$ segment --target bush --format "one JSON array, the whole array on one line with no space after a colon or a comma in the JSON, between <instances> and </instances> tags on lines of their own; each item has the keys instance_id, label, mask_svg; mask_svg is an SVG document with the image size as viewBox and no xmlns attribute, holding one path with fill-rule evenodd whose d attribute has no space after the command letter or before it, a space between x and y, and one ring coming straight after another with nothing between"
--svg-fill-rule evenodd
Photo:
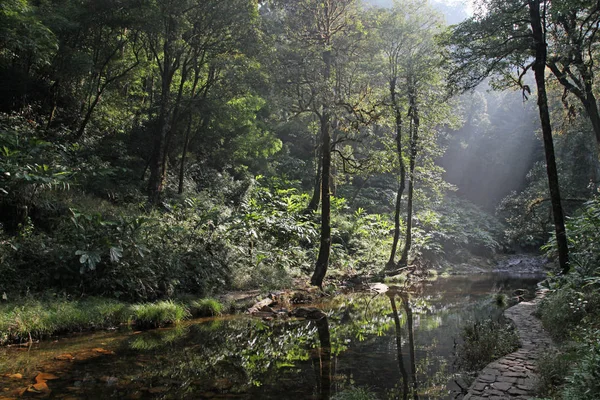
<instances>
[{"instance_id":1,"label":"bush","mask_svg":"<svg viewBox=\"0 0 600 400\"><path fill-rule=\"evenodd\" d=\"M503 318L498 320L486 319L470 323L462 328L462 342L456 346L456 362L458 367L463 370L471 372L478 371L483 368L489 363L503 356L511 353L517 350L519 346L519 339L514 327Z\"/></svg>"},{"instance_id":2,"label":"bush","mask_svg":"<svg viewBox=\"0 0 600 400\"><path fill-rule=\"evenodd\" d=\"M567 339L572 331L580 324L586 315L589 302L586 298L585 294L566 287L549 294L541 302L539 308L539 312L543 325L553 338L560 341Z\"/></svg>"},{"instance_id":3,"label":"bush","mask_svg":"<svg viewBox=\"0 0 600 400\"><path fill-rule=\"evenodd\" d=\"M577 362L570 375L566 379L567 383L562 394L563 399L568 400L595 400L600 398L600 329L589 333L588 342L579 349L579 362Z\"/></svg>"},{"instance_id":4,"label":"bush","mask_svg":"<svg viewBox=\"0 0 600 400\"><path fill-rule=\"evenodd\" d=\"M538 360L537 365L539 372L539 379L537 383L537 394L546 397L546 396L551 397L555 395L559 387L560 387L564 384L566 375L565 373L569 368L569 361L566 356L567 355L557 352L550 352L542 355Z\"/></svg>"}]
</instances>

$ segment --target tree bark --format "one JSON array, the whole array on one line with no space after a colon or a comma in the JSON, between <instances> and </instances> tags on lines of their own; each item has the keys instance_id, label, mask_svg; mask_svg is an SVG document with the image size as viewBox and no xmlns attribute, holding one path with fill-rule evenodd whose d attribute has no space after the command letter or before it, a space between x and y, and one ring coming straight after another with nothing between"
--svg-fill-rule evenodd
<instances>
[{"instance_id":1,"label":"tree bark","mask_svg":"<svg viewBox=\"0 0 600 400\"><path fill-rule=\"evenodd\" d=\"M319 206L321 198L321 185L322 163L322 159L321 152L318 152L317 157L317 170L315 178L315 183L313 189L313 194L309 203L306 210L308 212L316 212Z\"/></svg>"},{"instance_id":2,"label":"tree bark","mask_svg":"<svg viewBox=\"0 0 600 400\"><path fill-rule=\"evenodd\" d=\"M570 269L568 251L568 246L560 195L558 175L556 164L550 117L548 108L547 97L545 82L545 72L547 53L546 43L542 26L542 21L540 13L540 0L529 0L528 4L533 36L535 47L535 60L533 66L538 93L538 105L542 129L548 179L559 259L560 268L564 274L568 273Z\"/></svg>"},{"instance_id":3,"label":"tree bark","mask_svg":"<svg viewBox=\"0 0 600 400\"><path fill-rule=\"evenodd\" d=\"M322 283L327 271L329 259L331 244L330 208L331 200L329 188L329 180L331 161L331 139L329 113L326 107L321 120L322 146L322 160L321 183L321 194L322 202L321 223L320 246L314 273L311 278L311 284L322 288Z\"/></svg>"},{"instance_id":4,"label":"tree bark","mask_svg":"<svg viewBox=\"0 0 600 400\"><path fill-rule=\"evenodd\" d=\"M406 231L404 247L399 265L407 265L409 252L412 244L412 226L413 204L413 199L415 179L415 172L416 160L418 149L418 138L420 121L418 111L415 89L413 87L409 93L411 127L410 132L410 150L409 173L408 198L407 203Z\"/></svg>"},{"instance_id":5,"label":"tree bark","mask_svg":"<svg viewBox=\"0 0 600 400\"><path fill-rule=\"evenodd\" d=\"M395 260L400 234L400 224L401 202L402 197L405 187L406 172L402 152L402 116L400 107L398 103L396 88L396 78L390 79L390 92L395 118L396 142L397 153L400 167L399 174L400 181L396 199L394 219L395 224L394 229L394 233L392 247L389 260L386 265L386 270L392 270L396 267Z\"/></svg>"},{"instance_id":6,"label":"tree bark","mask_svg":"<svg viewBox=\"0 0 600 400\"><path fill-rule=\"evenodd\" d=\"M331 200L330 187L331 161L331 120L329 99L325 99L321 107L320 123L322 144L321 151L322 162L321 179L321 221L320 244L319 251L314 273L311 278L311 284L315 286L321 287L328 268L331 245ZM326 48L330 45L329 39L325 44L326 50L323 51L322 56L324 64L323 75L324 81L328 84L330 83L332 60L332 51ZM325 6L325 14L329 15L329 9Z\"/></svg>"},{"instance_id":7,"label":"tree bark","mask_svg":"<svg viewBox=\"0 0 600 400\"><path fill-rule=\"evenodd\" d=\"M165 159L167 151L167 137L171 128L170 125L169 110L170 90L173 74L171 70L170 60L167 53L164 57L165 60L162 74L161 95L159 117L154 139L154 145L150 163L150 175L148 187L149 195L149 202L155 205L159 203L164 189L166 174L166 166ZM167 44L164 49L168 49Z\"/></svg>"},{"instance_id":8,"label":"tree bark","mask_svg":"<svg viewBox=\"0 0 600 400\"><path fill-rule=\"evenodd\" d=\"M326 316L316 321L317 328L320 345L319 355L320 359L320 377L319 381L320 385L319 389L320 399L325 400L329 400L331 392L331 377L332 373L331 358L331 344L329 327L327 318Z\"/></svg>"},{"instance_id":9,"label":"tree bark","mask_svg":"<svg viewBox=\"0 0 600 400\"><path fill-rule=\"evenodd\" d=\"M407 322L409 341L409 353L411 368L412 387L413 397L415 400L419 400L418 393L418 384L416 367L415 346L414 336L413 317L412 309L410 306L408 294L403 293L401 296L403 301L403 306L407 316Z\"/></svg>"},{"instance_id":10,"label":"tree bark","mask_svg":"<svg viewBox=\"0 0 600 400\"><path fill-rule=\"evenodd\" d=\"M405 367L403 359L402 350L402 340L401 335L402 329L400 323L399 315L393 294L387 293L390 300L392 309L396 332L396 336L397 352L399 368L402 376L403 392L403 399L406 400L408 399L409 389L409 381L408 374Z\"/></svg>"}]
</instances>

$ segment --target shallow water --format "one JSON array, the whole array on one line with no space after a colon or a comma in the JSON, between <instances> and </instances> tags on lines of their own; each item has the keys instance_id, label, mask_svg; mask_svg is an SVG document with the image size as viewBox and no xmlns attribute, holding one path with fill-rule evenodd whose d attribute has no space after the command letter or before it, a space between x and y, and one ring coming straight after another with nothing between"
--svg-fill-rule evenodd
<instances>
[{"instance_id":1,"label":"shallow water","mask_svg":"<svg viewBox=\"0 0 600 400\"><path fill-rule=\"evenodd\" d=\"M511 295L515 289L527 289L533 294L535 285L542 277L531 275L483 274L482 275L441 278L409 290L397 290L380 295L360 293L337 297L320 306L327 312L327 317L317 321L295 320L264 321L246 316L194 320L173 328L143 332L125 331L84 334L22 348L0 348L0 397L17 397L34 382L38 372L54 373L58 379L46 381L49 391L39 394L24 392L26 396L72 399L141 398L327 399L351 388L360 388L382 399L450 399L462 397L454 379L454 345L460 334L460 328L467 320L500 315L502 310L493 303L496 292ZM2 375L16 373L24 375L21 379Z\"/></svg>"}]
</instances>

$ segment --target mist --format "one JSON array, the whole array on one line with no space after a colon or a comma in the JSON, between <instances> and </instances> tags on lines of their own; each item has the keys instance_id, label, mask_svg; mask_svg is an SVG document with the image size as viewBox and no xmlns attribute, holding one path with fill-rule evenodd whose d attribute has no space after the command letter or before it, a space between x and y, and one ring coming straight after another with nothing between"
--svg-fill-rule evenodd
<instances>
[{"instance_id":1,"label":"mist","mask_svg":"<svg viewBox=\"0 0 600 400\"><path fill-rule=\"evenodd\" d=\"M447 150L439 162L445 169L445 179L456 186L458 195L488 210L492 211L497 207L501 200L513 191L520 191L525 186L527 174L535 162L543 159L543 146L534 133L539 129L539 119L534 101L525 101L519 91L490 91L488 85L481 85L475 91L462 96L460 110L464 123L460 129L449 132L446 141Z\"/></svg>"}]
</instances>

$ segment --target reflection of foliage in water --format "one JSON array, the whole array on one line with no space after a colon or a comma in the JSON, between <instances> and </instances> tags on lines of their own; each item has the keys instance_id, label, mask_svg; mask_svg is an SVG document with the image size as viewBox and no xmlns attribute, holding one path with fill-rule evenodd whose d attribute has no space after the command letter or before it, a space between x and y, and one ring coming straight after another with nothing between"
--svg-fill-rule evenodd
<instances>
[{"instance_id":1,"label":"reflection of foliage in water","mask_svg":"<svg viewBox=\"0 0 600 400\"><path fill-rule=\"evenodd\" d=\"M321 331L327 328L331 353L323 351L318 325L315 321L287 320L264 321L245 317L217 318L197 323L185 323L176 328L156 330L118 338L110 348L119 356L96 359L86 364L78 361L72 364L72 378L65 386L72 386L75 381L83 381L88 374L95 377L116 373L120 383L116 389L98 381L95 385L82 387L81 396L90 398L125 397L137 391L145 396L147 388L163 388L158 396L168 398L196 398L227 394L250 398L304 398L321 395L328 386L332 395L341 393L352 387L365 390L383 399L403 398L404 391L398 359L402 358L406 371L416 370L419 399L448 398L448 383L454 372L452 361L454 341L465 322L478 316L497 315L502 311L493 303L492 285L476 286L477 276L468 279L442 279L410 297L414 343L415 367L411 365L408 319L403 299L397 294L398 330L395 323L389 298L385 295L355 294L332 299L323 308L327 315L326 325L321 323ZM107 338L103 337L87 344L88 348L99 346ZM398 333L402 357L396 353ZM78 351L61 345L61 352ZM329 369L322 369L324 359L330 363Z\"/></svg>"}]
</instances>

